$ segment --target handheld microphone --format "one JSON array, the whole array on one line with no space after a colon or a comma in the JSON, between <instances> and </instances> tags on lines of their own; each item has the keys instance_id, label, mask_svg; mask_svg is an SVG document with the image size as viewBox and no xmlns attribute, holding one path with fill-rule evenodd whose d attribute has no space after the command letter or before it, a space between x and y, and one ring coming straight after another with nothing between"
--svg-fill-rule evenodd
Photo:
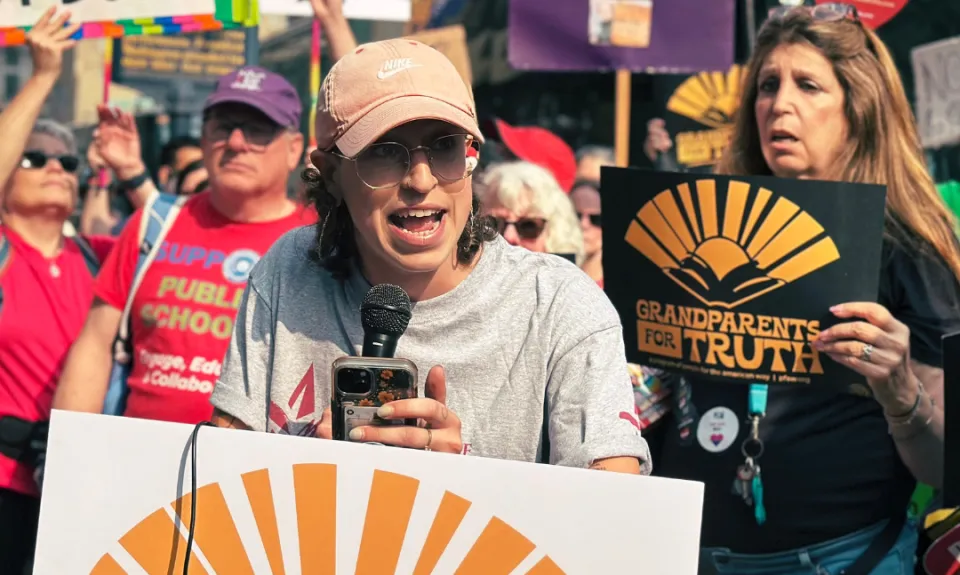
<instances>
[{"instance_id":1,"label":"handheld microphone","mask_svg":"<svg viewBox=\"0 0 960 575\"><path fill-rule=\"evenodd\" d=\"M410 298L406 292L398 286L390 284L378 284L369 290L361 304L361 321L364 331L364 338L362 356L367 357L390 358L394 357L398 341L407 328L412 315Z\"/></svg>"}]
</instances>

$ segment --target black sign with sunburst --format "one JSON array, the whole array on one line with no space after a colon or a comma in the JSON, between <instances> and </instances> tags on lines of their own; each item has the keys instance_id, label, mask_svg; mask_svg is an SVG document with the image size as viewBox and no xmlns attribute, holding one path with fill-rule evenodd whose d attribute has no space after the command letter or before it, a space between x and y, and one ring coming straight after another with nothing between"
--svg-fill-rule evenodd
<instances>
[{"instance_id":1,"label":"black sign with sunburst","mask_svg":"<svg viewBox=\"0 0 960 575\"><path fill-rule=\"evenodd\" d=\"M733 127L734 115L739 106L743 68L735 63L726 71L701 72L684 77L672 76L657 77L654 81L654 98L661 107L666 129L672 138L674 146L669 153L679 168L686 171L700 173L710 173L713 167L719 160L729 140Z\"/></svg>"},{"instance_id":2,"label":"black sign with sunburst","mask_svg":"<svg viewBox=\"0 0 960 575\"><path fill-rule=\"evenodd\" d=\"M728 381L797 384L831 382L847 386L853 374L814 349L811 343L820 331L837 321L828 310L831 305L854 301L877 301L885 198L883 186L756 177L705 176L604 167L602 175L604 226L604 288L622 317L628 360L652 367Z\"/></svg>"}]
</instances>

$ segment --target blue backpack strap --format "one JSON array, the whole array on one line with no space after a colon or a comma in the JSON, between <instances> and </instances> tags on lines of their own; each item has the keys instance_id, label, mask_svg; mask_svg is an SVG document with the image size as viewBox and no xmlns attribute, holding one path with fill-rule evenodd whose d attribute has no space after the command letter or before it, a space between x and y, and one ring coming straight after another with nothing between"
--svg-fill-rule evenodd
<instances>
[{"instance_id":1,"label":"blue backpack strap","mask_svg":"<svg viewBox=\"0 0 960 575\"><path fill-rule=\"evenodd\" d=\"M122 415L125 410L126 398L128 391L126 379L132 363L131 326L131 312L136 293L150 265L156 257L164 238L176 219L183 204L190 199L190 196L177 196L158 192L149 199L142 212L138 236L139 248L134 277L122 314L117 335L114 341L114 364L104 404L103 413L113 415Z\"/></svg>"},{"instance_id":2,"label":"blue backpack strap","mask_svg":"<svg viewBox=\"0 0 960 575\"><path fill-rule=\"evenodd\" d=\"M0 231L0 275L4 272L10 260L12 253L12 249L11 245L8 241L5 234Z\"/></svg>"},{"instance_id":3,"label":"blue backpack strap","mask_svg":"<svg viewBox=\"0 0 960 575\"><path fill-rule=\"evenodd\" d=\"M12 255L12 249L11 245L7 240L5 235L0 230L0 277L2 277L10 262ZM3 305L3 291L1 286L0 288L0 311L2 311Z\"/></svg>"},{"instance_id":4,"label":"blue backpack strap","mask_svg":"<svg viewBox=\"0 0 960 575\"><path fill-rule=\"evenodd\" d=\"M95 277L98 275L101 263L96 253L88 242L82 237L78 235L72 238L75 243L80 250L86 265L92 276Z\"/></svg>"}]
</instances>

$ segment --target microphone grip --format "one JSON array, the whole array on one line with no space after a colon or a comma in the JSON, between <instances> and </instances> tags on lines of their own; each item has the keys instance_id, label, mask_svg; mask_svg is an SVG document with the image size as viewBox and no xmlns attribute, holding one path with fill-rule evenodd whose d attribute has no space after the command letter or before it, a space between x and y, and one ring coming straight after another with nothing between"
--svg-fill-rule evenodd
<instances>
[{"instance_id":1,"label":"microphone grip","mask_svg":"<svg viewBox=\"0 0 960 575\"><path fill-rule=\"evenodd\" d=\"M365 333L362 351L362 357L391 358L395 356L397 344L399 338L380 333Z\"/></svg>"}]
</instances>

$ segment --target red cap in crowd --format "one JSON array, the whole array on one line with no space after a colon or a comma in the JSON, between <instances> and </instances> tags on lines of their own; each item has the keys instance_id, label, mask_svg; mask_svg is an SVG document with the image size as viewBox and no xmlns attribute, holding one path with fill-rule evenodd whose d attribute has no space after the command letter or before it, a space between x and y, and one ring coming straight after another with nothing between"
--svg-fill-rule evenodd
<instances>
[{"instance_id":1,"label":"red cap in crowd","mask_svg":"<svg viewBox=\"0 0 960 575\"><path fill-rule=\"evenodd\" d=\"M577 168L575 154L571 147L558 136L545 128L535 126L513 127L497 117L494 122L501 141L508 150L519 159L541 166L552 173L563 190L569 194L576 177Z\"/></svg>"}]
</instances>

